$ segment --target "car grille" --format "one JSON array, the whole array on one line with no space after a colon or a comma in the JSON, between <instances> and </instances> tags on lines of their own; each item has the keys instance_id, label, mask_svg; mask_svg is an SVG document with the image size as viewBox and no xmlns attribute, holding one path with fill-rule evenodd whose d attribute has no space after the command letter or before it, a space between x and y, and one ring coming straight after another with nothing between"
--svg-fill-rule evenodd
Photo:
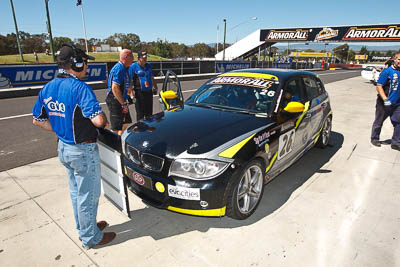
<instances>
[{"instance_id":1,"label":"car grille","mask_svg":"<svg viewBox=\"0 0 400 267\"><path fill-rule=\"evenodd\" d=\"M130 160L137 164L138 164L142 163L140 161L139 151L133 147L129 145L127 145L127 153Z\"/></svg>"},{"instance_id":2,"label":"car grille","mask_svg":"<svg viewBox=\"0 0 400 267\"><path fill-rule=\"evenodd\" d=\"M144 167L153 171L161 171L163 167L164 161L164 159L147 153L143 153L141 157L142 163Z\"/></svg>"},{"instance_id":3,"label":"car grille","mask_svg":"<svg viewBox=\"0 0 400 267\"><path fill-rule=\"evenodd\" d=\"M141 153L140 151L133 147L127 144L126 146L126 150L128 158L134 163L136 164L152 171L160 172L162 170L164 163L164 159L160 157L147 153Z\"/></svg>"}]
</instances>

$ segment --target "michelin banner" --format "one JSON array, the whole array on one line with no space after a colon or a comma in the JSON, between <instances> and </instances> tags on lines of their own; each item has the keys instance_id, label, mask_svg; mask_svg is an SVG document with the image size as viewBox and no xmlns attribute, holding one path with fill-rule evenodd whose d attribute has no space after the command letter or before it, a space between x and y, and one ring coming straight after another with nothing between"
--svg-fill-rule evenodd
<instances>
[{"instance_id":1,"label":"michelin banner","mask_svg":"<svg viewBox=\"0 0 400 267\"><path fill-rule=\"evenodd\" d=\"M216 72L222 73L227 72L233 70L250 68L251 67L250 62L219 62L217 63L216 64Z\"/></svg>"},{"instance_id":2,"label":"michelin banner","mask_svg":"<svg viewBox=\"0 0 400 267\"><path fill-rule=\"evenodd\" d=\"M387 24L385 25L372 25L350 26L337 26L305 28L277 29L264 29L260 31L260 41L274 42L285 41L322 42L330 41L349 42L377 42L388 41L386 42L400 41L400 24Z\"/></svg>"},{"instance_id":3,"label":"michelin banner","mask_svg":"<svg viewBox=\"0 0 400 267\"><path fill-rule=\"evenodd\" d=\"M0 66L0 90L8 88L33 86L45 84L50 81L56 76L58 69L57 64L44 64L42 65L8 65ZM89 63L87 70L88 74L85 81L103 81L107 79L107 67L106 63Z\"/></svg>"}]
</instances>

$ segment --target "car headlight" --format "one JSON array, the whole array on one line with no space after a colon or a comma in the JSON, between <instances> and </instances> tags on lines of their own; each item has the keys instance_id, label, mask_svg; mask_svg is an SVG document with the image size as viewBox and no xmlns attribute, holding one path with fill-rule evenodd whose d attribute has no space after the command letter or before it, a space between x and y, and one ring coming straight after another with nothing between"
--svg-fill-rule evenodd
<instances>
[{"instance_id":1,"label":"car headlight","mask_svg":"<svg viewBox=\"0 0 400 267\"><path fill-rule=\"evenodd\" d=\"M226 169L229 163L211 160L199 159L175 159L172 163L170 168L169 175L174 175L187 178L199 180L211 179L218 175Z\"/></svg>"}]
</instances>

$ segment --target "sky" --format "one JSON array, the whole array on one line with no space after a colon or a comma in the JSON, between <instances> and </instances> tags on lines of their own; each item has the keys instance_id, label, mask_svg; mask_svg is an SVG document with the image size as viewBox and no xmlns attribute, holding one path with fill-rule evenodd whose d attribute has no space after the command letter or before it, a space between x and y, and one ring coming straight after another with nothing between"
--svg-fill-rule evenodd
<instances>
[{"instance_id":1,"label":"sky","mask_svg":"<svg viewBox=\"0 0 400 267\"><path fill-rule=\"evenodd\" d=\"M209 43L223 42L224 25L223 18L227 23L227 43L233 43L259 29L323 26L331 26L400 23L400 16L397 9L400 5L398 1L387 0L380 6L376 0L355 1L351 0L339 0L323 1L305 0L301 1L289 0L274 1L266 0L227 1L221 0L217 1L213 0L192 1L174 0L165 1L153 0L149 1L125 0L82 0L87 34L88 39L93 38L104 39L116 33L136 33L142 41L148 42L160 39L190 45L197 43ZM76 5L77 0L49 0L49 10L53 37L85 38L82 23L81 7ZM19 30L33 34L47 33L46 24L46 17L45 0L13 0L17 22ZM4 35L15 32L10 0L0 0L0 34Z\"/></svg>"}]
</instances>

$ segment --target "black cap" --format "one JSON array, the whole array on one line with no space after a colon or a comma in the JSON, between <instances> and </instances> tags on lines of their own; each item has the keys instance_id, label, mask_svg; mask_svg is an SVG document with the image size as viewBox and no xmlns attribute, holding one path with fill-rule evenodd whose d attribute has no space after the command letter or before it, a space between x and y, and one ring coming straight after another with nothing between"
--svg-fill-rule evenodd
<instances>
[{"instance_id":1,"label":"black cap","mask_svg":"<svg viewBox=\"0 0 400 267\"><path fill-rule=\"evenodd\" d=\"M147 52L142 50L141 49L138 53L138 58L147 58Z\"/></svg>"},{"instance_id":2,"label":"black cap","mask_svg":"<svg viewBox=\"0 0 400 267\"><path fill-rule=\"evenodd\" d=\"M65 61L70 59L74 57L79 57L87 59L94 60L95 58L86 54L82 49L74 46L75 45L69 44L63 44L62 48L61 48L59 53L57 57L59 61Z\"/></svg>"}]
</instances>

